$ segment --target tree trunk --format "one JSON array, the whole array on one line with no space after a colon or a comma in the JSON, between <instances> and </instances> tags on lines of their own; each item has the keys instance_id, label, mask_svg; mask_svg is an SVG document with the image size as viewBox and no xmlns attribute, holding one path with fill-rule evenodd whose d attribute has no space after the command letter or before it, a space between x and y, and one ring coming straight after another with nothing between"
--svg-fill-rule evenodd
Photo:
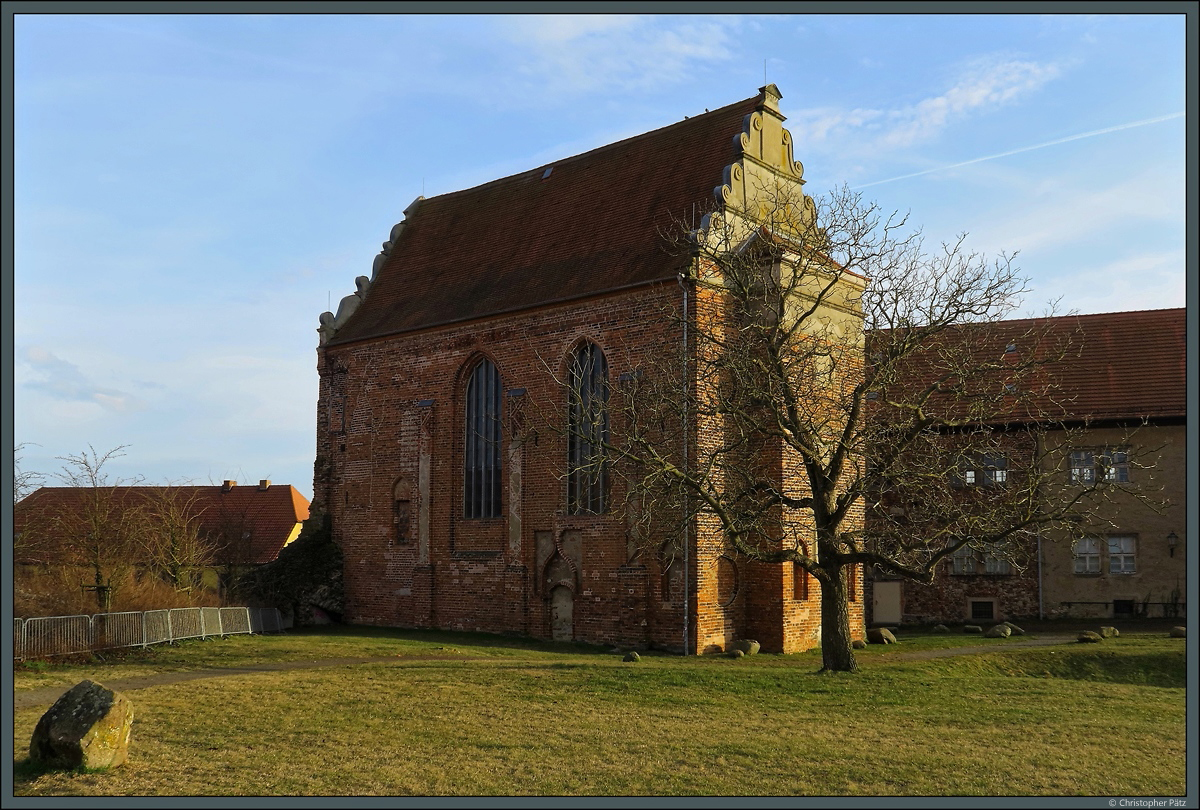
<instances>
[{"instance_id":1,"label":"tree trunk","mask_svg":"<svg viewBox=\"0 0 1200 810\"><path fill-rule=\"evenodd\" d=\"M821 593L821 626L822 672L858 672L858 667L852 648L852 640L849 624L847 591L845 577L848 570L852 570L847 566L839 565L835 568L826 569L830 575L831 584L822 584Z\"/></svg>"}]
</instances>

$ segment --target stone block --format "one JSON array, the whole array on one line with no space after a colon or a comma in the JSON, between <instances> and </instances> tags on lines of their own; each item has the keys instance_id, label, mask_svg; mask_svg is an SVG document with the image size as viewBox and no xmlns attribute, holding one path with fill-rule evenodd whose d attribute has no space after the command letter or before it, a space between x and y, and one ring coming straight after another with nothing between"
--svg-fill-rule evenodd
<instances>
[{"instance_id":1,"label":"stone block","mask_svg":"<svg viewBox=\"0 0 1200 810\"><path fill-rule=\"evenodd\" d=\"M744 639L733 642L732 649L741 651L746 655L753 655L758 653L760 649L760 645L758 641L750 639Z\"/></svg>"},{"instance_id":2,"label":"stone block","mask_svg":"<svg viewBox=\"0 0 1200 810\"><path fill-rule=\"evenodd\" d=\"M897 643L896 636L887 628L879 627L881 628L871 628L867 630L867 642L874 644L892 644Z\"/></svg>"},{"instance_id":3,"label":"stone block","mask_svg":"<svg viewBox=\"0 0 1200 810\"><path fill-rule=\"evenodd\" d=\"M79 768L101 769L119 766L127 760L134 714L132 705L124 696L90 680L84 680L64 693L40 719L31 738L30 755L32 761L42 766L69 769Z\"/></svg>"}]
</instances>

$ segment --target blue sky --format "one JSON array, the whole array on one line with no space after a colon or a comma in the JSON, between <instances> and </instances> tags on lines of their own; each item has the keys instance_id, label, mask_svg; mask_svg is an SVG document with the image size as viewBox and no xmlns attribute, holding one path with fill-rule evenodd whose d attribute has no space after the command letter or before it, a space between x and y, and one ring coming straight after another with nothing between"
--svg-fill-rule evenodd
<instances>
[{"instance_id":1,"label":"blue sky","mask_svg":"<svg viewBox=\"0 0 1200 810\"><path fill-rule=\"evenodd\" d=\"M766 79L778 85L810 194L846 184L922 225L931 245L967 231L969 247L988 254L1014 250L1034 290L1020 314L1040 314L1051 299L1064 311L1103 312L1185 305L1185 18L1181 15L1015 15L571 16L305 15L17 16L14 22L14 441L25 444L22 468L54 473L58 456L128 445L110 473L162 482L276 481L311 495L316 420L318 315L349 294L412 199L470 187L752 96Z\"/></svg>"}]
</instances>

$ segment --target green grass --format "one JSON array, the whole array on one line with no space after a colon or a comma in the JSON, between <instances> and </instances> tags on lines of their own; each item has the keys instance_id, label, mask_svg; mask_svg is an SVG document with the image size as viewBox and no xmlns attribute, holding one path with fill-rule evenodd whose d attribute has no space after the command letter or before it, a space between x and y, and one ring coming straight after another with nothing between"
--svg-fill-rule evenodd
<instances>
[{"instance_id":1,"label":"green grass","mask_svg":"<svg viewBox=\"0 0 1200 810\"><path fill-rule=\"evenodd\" d=\"M1184 643L1176 638L1127 635L1098 644L1019 648L999 639L988 653L916 660L902 654L982 642L978 637L901 635L902 644L860 651L860 675L818 675L819 652L780 656L682 658L648 653L634 665L601 648L501 640L493 637L338 627L319 632L189 643L125 657L121 662L17 671L17 690L160 671L313 659L389 656L384 662L221 677L131 691L137 717L129 763L105 773L37 772L25 759L30 734L44 707L14 713L16 795L988 795L1183 795L1184 791Z\"/></svg>"}]
</instances>

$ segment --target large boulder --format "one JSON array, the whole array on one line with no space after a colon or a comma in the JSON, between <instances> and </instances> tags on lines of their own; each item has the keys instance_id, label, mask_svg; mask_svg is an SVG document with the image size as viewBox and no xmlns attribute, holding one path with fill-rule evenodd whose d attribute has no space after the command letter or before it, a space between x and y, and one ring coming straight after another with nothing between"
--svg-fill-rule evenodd
<instances>
[{"instance_id":1,"label":"large boulder","mask_svg":"<svg viewBox=\"0 0 1200 810\"><path fill-rule=\"evenodd\" d=\"M871 628L867 630L867 641L873 644L892 644L897 643L896 637L888 628L882 627L877 628Z\"/></svg>"},{"instance_id":2,"label":"large boulder","mask_svg":"<svg viewBox=\"0 0 1200 810\"><path fill-rule=\"evenodd\" d=\"M1012 633L1011 628L1006 624L998 624L986 631L983 635L987 638L1008 638Z\"/></svg>"},{"instance_id":3,"label":"large boulder","mask_svg":"<svg viewBox=\"0 0 1200 810\"><path fill-rule=\"evenodd\" d=\"M1119 631L1116 627L1110 626L1101 626L1098 633L1104 638L1119 637Z\"/></svg>"},{"instance_id":4,"label":"large boulder","mask_svg":"<svg viewBox=\"0 0 1200 810\"><path fill-rule=\"evenodd\" d=\"M937 624L932 628L932 632L937 633L949 633L949 628L944 624Z\"/></svg>"},{"instance_id":5,"label":"large boulder","mask_svg":"<svg viewBox=\"0 0 1200 810\"><path fill-rule=\"evenodd\" d=\"M977 625L964 625L963 629L964 633L973 634L979 634L983 632L982 626Z\"/></svg>"},{"instance_id":6,"label":"large boulder","mask_svg":"<svg viewBox=\"0 0 1200 810\"><path fill-rule=\"evenodd\" d=\"M1099 633L1092 631L1084 631L1079 634L1077 641L1085 643L1095 643L1100 642L1104 639Z\"/></svg>"},{"instance_id":7,"label":"large boulder","mask_svg":"<svg viewBox=\"0 0 1200 810\"><path fill-rule=\"evenodd\" d=\"M1016 636L1020 636L1025 634L1025 630L1010 622L1006 621L1001 624L1005 625L1011 630L1011 635Z\"/></svg>"},{"instance_id":8,"label":"large boulder","mask_svg":"<svg viewBox=\"0 0 1200 810\"><path fill-rule=\"evenodd\" d=\"M1169 632L1169 637L1186 638L1186 626L1174 626Z\"/></svg>"},{"instance_id":9,"label":"large boulder","mask_svg":"<svg viewBox=\"0 0 1200 810\"><path fill-rule=\"evenodd\" d=\"M132 704L124 696L90 680L84 680L63 694L39 720L30 741L30 757L35 763L48 767L72 769L80 767L91 769L111 768L123 764L128 756L134 714Z\"/></svg>"},{"instance_id":10,"label":"large boulder","mask_svg":"<svg viewBox=\"0 0 1200 810\"><path fill-rule=\"evenodd\" d=\"M623 662L640 662L640 655L635 651L629 651L623 658Z\"/></svg>"},{"instance_id":11,"label":"large boulder","mask_svg":"<svg viewBox=\"0 0 1200 810\"><path fill-rule=\"evenodd\" d=\"M760 649L760 644L757 640L747 639L744 639L733 642L732 649L741 651L746 655L753 655L758 653Z\"/></svg>"}]
</instances>

